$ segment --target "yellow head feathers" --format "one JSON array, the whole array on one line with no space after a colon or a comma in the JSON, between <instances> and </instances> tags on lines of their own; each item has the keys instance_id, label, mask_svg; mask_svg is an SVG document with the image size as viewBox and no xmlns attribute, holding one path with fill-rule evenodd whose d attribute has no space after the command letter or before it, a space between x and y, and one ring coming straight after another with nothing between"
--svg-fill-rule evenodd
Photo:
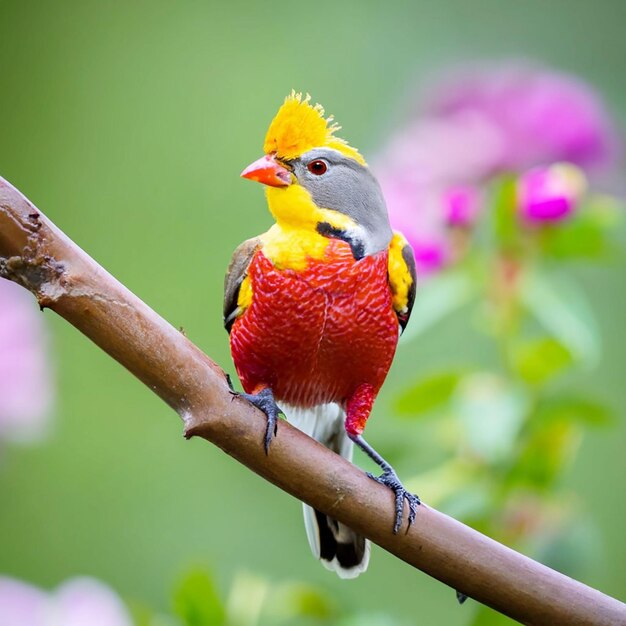
<instances>
[{"instance_id":1,"label":"yellow head feathers","mask_svg":"<svg viewBox=\"0 0 626 626\"><path fill-rule=\"evenodd\" d=\"M361 164L366 165L365 161L359 152L342 139L334 136L335 132L341 128L336 124L332 123L333 117L324 118L324 110L320 104L310 105L310 98L308 94L303 98L301 93L292 92L285 100L269 127L265 140L264 150L267 154L274 153L280 158L289 160L297 157L314 148L324 147L334 149L355 160Z\"/></svg>"}]
</instances>

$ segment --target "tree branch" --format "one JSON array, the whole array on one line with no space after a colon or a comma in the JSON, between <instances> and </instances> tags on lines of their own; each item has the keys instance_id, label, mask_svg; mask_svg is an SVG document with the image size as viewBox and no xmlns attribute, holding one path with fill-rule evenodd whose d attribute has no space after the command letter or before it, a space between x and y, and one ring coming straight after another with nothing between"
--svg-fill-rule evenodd
<instances>
[{"instance_id":1,"label":"tree branch","mask_svg":"<svg viewBox=\"0 0 626 626\"><path fill-rule=\"evenodd\" d=\"M626 625L626 605L507 548L426 505L419 506L417 521L407 532L391 533L394 517L393 496L388 489L367 478L362 471L283 421L266 457L262 443L266 418L245 401L230 394L223 370L95 262L34 207L20 192L0 177L0 276L13 280L33 292L41 305L61 315L141 380L183 418L186 437L199 436L211 442L267 480L301 500L344 523L408 563L469 596L526 624Z\"/></svg>"}]
</instances>

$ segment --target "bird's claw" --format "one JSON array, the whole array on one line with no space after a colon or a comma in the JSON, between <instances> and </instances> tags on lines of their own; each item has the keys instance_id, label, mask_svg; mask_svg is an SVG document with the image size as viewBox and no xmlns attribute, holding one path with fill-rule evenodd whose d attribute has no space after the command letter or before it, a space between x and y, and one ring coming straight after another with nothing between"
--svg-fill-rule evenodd
<instances>
[{"instance_id":1,"label":"bird's claw","mask_svg":"<svg viewBox=\"0 0 626 626\"><path fill-rule=\"evenodd\" d=\"M230 374L229 374L225 372L224 375L225 375L225 379L227 383L229 388L229 392L234 394L236 393L234 388Z\"/></svg>"},{"instance_id":2,"label":"bird's claw","mask_svg":"<svg viewBox=\"0 0 626 626\"><path fill-rule=\"evenodd\" d=\"M389 469L384 471L382 475L376 476L368 472L368 476L379 483L384 485L391 489L395 495L395 518L393 531L396 535L401 528L404 510L405 499L409 507L407 532L410 526L414 523L417 512L417 508L421 503L418 496L407 491L404 487L393 469Z\"/></svg>"},{"instance_id":3,"label":"bird's claw","mask_svg":"<svg viewBox=\"0 0 626 626\"><path fill-rule=\"evenodd\" d=\"M264 439L264 446L266 454L268 454L270 445L273 438L277 433L278 419L280 414L284 415L281 409L277 406L270 388L266 388L255 394L242 393L238 395L248 401L263 412L267 418L267 424Z\"/></svg>"}]
</instances>

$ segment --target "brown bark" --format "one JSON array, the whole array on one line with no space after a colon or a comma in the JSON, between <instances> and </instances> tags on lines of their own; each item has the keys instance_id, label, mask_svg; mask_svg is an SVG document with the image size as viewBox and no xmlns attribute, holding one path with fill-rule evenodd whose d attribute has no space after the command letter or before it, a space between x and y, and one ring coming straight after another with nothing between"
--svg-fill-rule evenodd
<instances>
[{"instance_id":1,"label":"brown bark","mask_svg":"<svg viewBox=\"0 0 626 626\"><path fill-rule=\"evenodd\" d=\"M211 442L266 479L297 498L347 524L399 558L469 596L526 624L626 625L626 605L523 556L424 504L419 508L416 522L407 532L391 533L394 518L393 495L388 489L367 478L361 470L282 421L267 457L262 444L266 418L247 402L230 394L222 369L96 263L7 182L0 178L0 275L15 281L34 293L42 307L53 309L128 369L173 408L183 419L186 437L199 436Z\"/></svg>"}]
</instances>

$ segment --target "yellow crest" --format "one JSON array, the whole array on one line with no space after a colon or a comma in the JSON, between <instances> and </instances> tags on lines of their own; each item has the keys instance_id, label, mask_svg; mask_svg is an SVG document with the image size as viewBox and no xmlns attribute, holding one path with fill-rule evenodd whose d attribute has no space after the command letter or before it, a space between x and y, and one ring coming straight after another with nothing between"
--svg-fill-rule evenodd
<instances>
[{"instance_id":1,"label":"yellow crest","mask_svg":"<svg viewBox=\"0 0 626 626\"><path fill-rule=\"evenodd\" d=\"M280 158L293 159L314 148L324 147L334 149L355 160L361 164L366 165L365 161L358 151L350 146L342 139L333 135L341 127L333 123L333 117L324 118L324 109L320 104L310 105L310 98L308 94L303 98L301 93L296 93L293 89L270 124L265 140L264 149L266 154L274 153Z\"/></svg>"}]
</instances>

